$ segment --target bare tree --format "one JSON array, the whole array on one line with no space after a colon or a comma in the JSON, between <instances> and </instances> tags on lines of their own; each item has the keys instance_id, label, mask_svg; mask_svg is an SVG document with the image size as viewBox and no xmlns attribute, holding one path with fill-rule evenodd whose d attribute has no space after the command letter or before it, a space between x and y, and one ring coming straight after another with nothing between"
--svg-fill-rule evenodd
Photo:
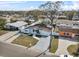
<instances>
[{"instance_id":1,"label":"bare tree","mask_svg":"<svg viewBox=\"0 0 79 59\"><path fill-rule=\"evenodd\" d=\"M50 44L49 48L51 48L52 36L52 29L54 28L55 30L56 24L52 21L57 18L58 17L56 17L61 9L61 7L63 3L62 1L58 1L54 2L50 1L45 2L47 3L41 5L39 8L42 8L40 9L46 12L46 16L51 20L51 25L53 26L51 30L51 34L50 37L51 35Z\"/></svg>"},{"instance_id":2,"label":"bare tree","mask_svg":"<svg viewBox=\"0 0 79 59\"><path fill-rule=\"evenodd\" d=\"M53 24L53 20L56 14L57 16L59 12L61 9L61 5L64 3L61 1L53 2L50 1L46 2L46 3L41 5L39 8L40 8L48 14L46 15L52 22Z\"/></svg>"}]
</instances>

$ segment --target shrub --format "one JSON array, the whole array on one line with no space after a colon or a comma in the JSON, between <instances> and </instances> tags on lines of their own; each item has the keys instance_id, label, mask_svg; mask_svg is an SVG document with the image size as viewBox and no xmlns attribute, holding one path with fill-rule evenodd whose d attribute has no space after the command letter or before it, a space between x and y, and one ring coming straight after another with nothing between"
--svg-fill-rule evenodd
<instances>
[{"instance_id":1,"label":"shrub","mask_svg":"<svg viewBox=\"0 0 79 59\"><path fill-rule=\"evenodd\" d=\"M4 29L4 25L6 24L6 20L1 18L0 21L0 29Z\"/></svg>"}]
</instances>

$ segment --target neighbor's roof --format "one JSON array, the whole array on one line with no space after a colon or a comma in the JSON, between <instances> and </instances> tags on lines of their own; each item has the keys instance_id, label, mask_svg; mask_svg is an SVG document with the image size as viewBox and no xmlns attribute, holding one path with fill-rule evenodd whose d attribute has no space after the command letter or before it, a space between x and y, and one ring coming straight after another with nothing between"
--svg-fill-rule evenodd
<instances>
[{"instance_id":1,"label":"neighbor's roof","mask_svg":"<svg viewBox=\"0 0 79 59\"><path fill-rule=\"evenodd\" d=\"M79 24L79 21L75 21L67 20L57 20L57 22L55 23L60 24Z\"/></svg>"},{"instance_id":2,"label":"neighbor's roof","mask_svg":"<svg viewBox=\"0 0 79 59\"><path fill-rule=\"evenodd\" d=\"M16 21L18 22L10 23L5 24L8 25L16 27L20 27L24 25L25 25L29 24L23 21Z\"/></svg>"}]
</instances>

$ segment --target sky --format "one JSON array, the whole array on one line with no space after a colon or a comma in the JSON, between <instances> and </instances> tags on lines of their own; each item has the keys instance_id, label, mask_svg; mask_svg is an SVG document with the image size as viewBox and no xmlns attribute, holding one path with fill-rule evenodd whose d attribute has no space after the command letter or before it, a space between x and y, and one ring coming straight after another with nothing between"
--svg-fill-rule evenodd
<instances>
[{"instance_id":1,"label":"sky","mask_svg":"<svg viewBox=\"0 0 79 59\"><path fill-rule=\"evenodd\" d=\"M46 3L46 1L0 1L0 10L17 10L15 11L20 10L29 10L38 9L38 7L42 4ZM62 10L73 10L71 9L75 10L79 10L79 1L64 1L64 5L62 6ZM53 2L53 1L52 0L52 2Z\"/></svg>"}]
</instances>

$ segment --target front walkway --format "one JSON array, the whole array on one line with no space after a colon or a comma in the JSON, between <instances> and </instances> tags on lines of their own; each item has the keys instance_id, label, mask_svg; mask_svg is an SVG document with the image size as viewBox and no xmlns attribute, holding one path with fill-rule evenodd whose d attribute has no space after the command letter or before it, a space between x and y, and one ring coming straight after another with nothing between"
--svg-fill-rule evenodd
<instances>
[{"instance_id":1,"label":"front walkway","mask_svg":"<svg viewBox=\"0 0 79 59\"><path fill-rule=\"evenodd\" d=\"M59 44L58 49L55 54L56 55L69 55L68 50L67 52L67 47L70 45L79 43L77 42L70 41L68 40L64 40L64 39L60 37L59 40Z\"/></svg>"}]
</instances>

